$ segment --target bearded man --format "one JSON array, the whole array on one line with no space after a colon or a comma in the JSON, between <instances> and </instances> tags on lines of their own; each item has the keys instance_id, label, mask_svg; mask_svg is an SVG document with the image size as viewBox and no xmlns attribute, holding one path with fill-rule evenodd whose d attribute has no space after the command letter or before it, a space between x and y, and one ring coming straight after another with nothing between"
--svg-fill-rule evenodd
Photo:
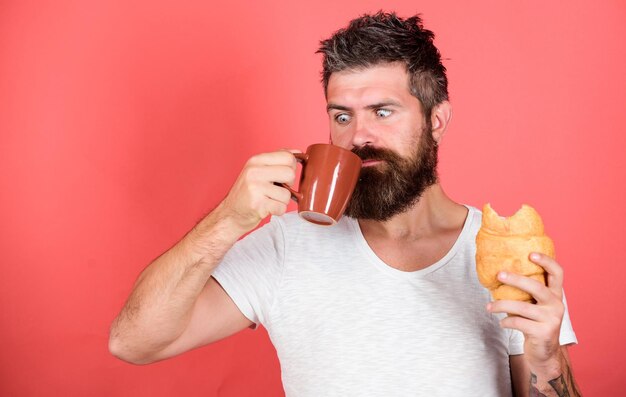
<instances>
[{"instance_id":1,"label":"bearded man","mask_svg":"<svg viewBox=\"0 0 626 397\"><path fill-rule=\"evenodd\" d=\"M155 260L140 276L127 303L111 328L110 352L127 361L141 364L161 360L218 340L246 328L264 325L278 353L286 396L445 396L578 395L565 346L576 341L562 296L562 269L552 258L531 254L531 260L544 268L553 281L548 287L516 274L500 274L501 281L531 293L537 304L504 301L490 302L489 292L479 285L475 271L475 237L482 219L478 209L452 201L444 192L436 174L437 150L453 113L448 98L446 72L430 31L425 29L417 16L402 20L394 14L380 13L360 17L322 43L323 77L332 143L355 152L363 161L361 176L345 215L335 226L327 228L308 223L292 213L285 214L291 193L279 183L293 184L297 165L293 154L285 150L251 157L225 199L174 247ZM238 241L271 214L271 222Z\"/></svg>"}]
</instances>

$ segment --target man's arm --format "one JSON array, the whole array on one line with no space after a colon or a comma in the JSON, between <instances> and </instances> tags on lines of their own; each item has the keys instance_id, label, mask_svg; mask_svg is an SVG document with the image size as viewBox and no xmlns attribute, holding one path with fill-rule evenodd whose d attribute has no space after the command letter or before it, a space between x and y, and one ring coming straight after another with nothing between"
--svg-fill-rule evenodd
<instances>
[{"instance_id":1,"label":"man's arm","mask_svg":"<svg viewBox=\"0 0 626 397\"><path fill-rule=\"evenodd\" d=\"M110 352L123 360L138 364L144 364L167 358L185 351L217 340L250 326L252 322L245 318L211 275L226 253L241 236L253 229L268 215L281 215L285 212L291 196L287 189L274 185L274 182L293 183L296 165L295 157L286 151L257 155L249 160L226 198L179 242L155 260L141 273L125 305L111 326L109 344Z\"/></svg>"},{"instance_id":2,"label":"man's arm","mask_svg":"<svg viewBox=\"0 0 626 397\"><path fill-rule=\"evenodd\" d=\"M514 392L516 397L523 396L563 396L578 397L582 395L579 390L574 378L568 353L567 346L561 346L560 350L559 365L561 370L552 375L552 379L540 379L537 375L532 372L528 363L523 354L519 355L510 356L510 363ZM540 388L546 389L542 392Z\"/></svg>"},{"instance_id":3,"label":"man's arm","mask_svg":"<svg viewBox=\"0 0 626 397\"><path fill-rule=\"evenodd\" d=\"M563 270L558 263L546 255L534 253L530 255L530 260L544 268L547 276L547 286L528 277L506 272L500 272L497 277L502 283L516 287L531 294L537 304L507 300L499 300L488 304L487 309L493 313L507 313L510 314L499 322L503 328L517 329L524 334L524 354L511 359L511 369L516 392L522 396L580 396L571 369L567 352L559 343L560 330L565 310L563 299ZM524 381L528 383L528 388L521 388Z\"/></svg>"}]
</instances>

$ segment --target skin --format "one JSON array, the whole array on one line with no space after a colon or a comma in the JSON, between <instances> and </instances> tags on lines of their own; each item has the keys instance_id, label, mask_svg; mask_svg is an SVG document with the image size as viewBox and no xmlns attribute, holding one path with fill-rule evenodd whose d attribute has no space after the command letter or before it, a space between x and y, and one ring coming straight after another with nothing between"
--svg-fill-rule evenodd
<instances>
[{"instance_id":1,"label":"skin","mask_svg":"<svg viewBox=\"0 0 626 397\"><path fill-rule=\"evenodd\" d=\"M111 326L109 348L115 356L134 364L145 364L165 359L216 341L254 325L239 310L211 274L224 255L240 237L252 230L267 216L284 214L290 199L289 190L276 186L273 182L294 183L297 162L289 150L255 155L245 165L226 198L174 246L152 262L140 275L125 305ZM407 75L403 65L387 64L362 70L334 73L330 78L327 91L328 109L332 143L349 149L364 145L388 148L403 156L409 156L418 143L424 120L420 102L409 93ZM532 293L538 305L506 301L495 302L486 309L493 313L505 312L517 315L502 320L502 327L518 329L526 335L525 354L511 357L511 368L516 396L543 394L530 394L535 388L545 395L556 395L550 382L563 376L572 394L576 396L566 348L558 346L558 333L564 310L561 298L562 270L556 262L545 257L533 260L548 271L549 288L524 277L509 274L501 281ZM376 254L390 266L403 271L413 271L427 267L445 255L457 239L467 215L467 209L449 199L438 183L427 188L420 200L407 211L384 222L359 220L364 236ZM450 103L444 102L433 109L431 117L433 139L440 144L452 115ZM385 167L384 162L366 162L364 166Z\"/></svg>"},{"instance_id":2,"label":"skin","mask_svg":"<svg viewBox=\"0 0 626 397\"><path fill-rule=\"evenodd\" d=\"M369 68L365 70L338 72L330 76L327 92L328 109L332 143L349 149L365 145L390 149L407 158L419 143L419 134L424 124L423 114L419 100L410 94L408 87L408 77L402 65L396 64ZM359 220L363 234L378 256L391 266L404 271L419 270L437 261L452 247L462 228L468 209L448 199L439 183L427 188L418 202L406 212L399 214L384 222L368 220ZM451 105L446 102L434 109L431 119L434 139L440 143L451 117ZM367 166L384 167L384 163L377 162Z\"/></svg>"},{"instance_id":3,"label":"skin","mask_svg":"<svg viewBox=\"0 0 626 397\"><path fill-rule=\"evenodd\" d=\"M562 298L563 271L559 264L550 257L537 253L531 253L530 260L544 268L547 273L547 286L532 279L511 273L502 272L498 273L498 279L504 283L521 289L530 293L538 303L534 304L523 302L502 300L489 303L486 309L492 313L510 313L500 323L503 328L517 329L525 334L524 355L511 357L511 365L514 386L519 395L529 395L562 396L581 396L571 369L567 347L559 345L559 332L565 309ZM527 381L529 372L531 381Z\"/></svg>"},{"instance_id":4,"label":"skin","mask_svg":"<svg viewBox=\"0 0 626 397\"><path fill-rule=\"evenodd\" d=\"M409 150L418 144L424 121L420 103L408 90L408 76L402 64L387 64L362 70L334 73L330 78L327 93L328 109L333 143L348 148L370 145L391 149L406 157L410 155ZM521 275L501 273L498 278L503 282L529 292L538 304L512 301L497 301L488 305L487 310L492 313L513 313L500 322L502 327L516 329L525 334L524 355L512 356L510 362L516 395L544 395L548 396L579 395L572 375L567 348L559 346L559 331L565 309L562 300L563 271L557 262L544 255L532 254L530 259L545 269L548 275L548 287ZM395 216L386 222L359 220L360 226L369 245L388 265L400 270L411 271L422 269L442 258L450 249L459 235L467 213L466 208L448 199L438 182L426 190L418 202L406 212ZM433 139L440 143L451 117L451 105L444 102L433 109L431 117ZM560 389L551 385L562 376L566 387ZM384 167L378 161L367 166Z\"/></svg>"},{"instance_id":5,"label":"skin","mask_svg":"<svg viewBox=\"0 0 626 397\"><path fill-rule=\"evenodd\" d=\"M112 354L125 361L136 364L146 364L172 357L187 351L219 340L253 325L239 310L211 274L226 253L240 237L252 230L267 216L284 214L290 199L289 190L274 185L274 181L292 184L295 178L296 159L288 150L254 156L245 165L226 198L173 247L156 259L141 273L124 307L112 323L109 340L109 349Z\"/></svg>"}]
</instances>

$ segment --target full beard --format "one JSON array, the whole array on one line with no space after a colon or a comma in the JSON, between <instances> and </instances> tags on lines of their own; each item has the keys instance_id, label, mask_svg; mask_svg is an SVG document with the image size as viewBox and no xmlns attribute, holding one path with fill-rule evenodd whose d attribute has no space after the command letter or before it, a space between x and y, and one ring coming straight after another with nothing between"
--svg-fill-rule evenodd
<instances>
[{"instance_id":1,"label":"full beard","mask_svg":"<svg viewBox=\"0 0 626 397\"><path fill-rule=\"evenodd\" d=\"M358 219L368 219L378 221L385 221L396 215L406 211L417 202L426 189L438 181L437 171L438 147L432 136L429 126L424 126L417 149L410 158L404 158L391 150L366 146L351 150L363 160L383 160L377 165L362 168L359 180L345 212L346 216Z\"/></svg>"}]
</instances>

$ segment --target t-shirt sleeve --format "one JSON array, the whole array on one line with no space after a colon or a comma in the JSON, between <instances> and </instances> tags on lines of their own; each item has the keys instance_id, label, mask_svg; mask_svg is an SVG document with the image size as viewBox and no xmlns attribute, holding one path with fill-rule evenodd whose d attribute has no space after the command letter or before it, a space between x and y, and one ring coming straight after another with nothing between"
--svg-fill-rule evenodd
<instances>
[{"instance_id":1,"label":"t-shirt sleeve","mask_svg":"<svg viewBox=\"0 0 626 397\"><path fill-rule=\"evenodd\" d=\"M280 283L284 261L284 238L280 220L273 217L270 222L238 241L227 253L212 275L219 283L234 302L244 316L257 325L266 323Z\"/></svg>"},{"instance_id":2,"label":"t-shirt sleeve","mask_svg":"<svg viewBox=\"0 0 626 397\"><path fill-rule=\"evenodd\" d=\"M578 342L574 332L568 311L567 301L563 290L563 301L565 308L564 314L560 330L559 341L560 345L577 344ZM511 331L509 339L509 355L518 355L524 353L524 337L523 333L517 330L509 330Z\"/></svg>"}]
</instances>

